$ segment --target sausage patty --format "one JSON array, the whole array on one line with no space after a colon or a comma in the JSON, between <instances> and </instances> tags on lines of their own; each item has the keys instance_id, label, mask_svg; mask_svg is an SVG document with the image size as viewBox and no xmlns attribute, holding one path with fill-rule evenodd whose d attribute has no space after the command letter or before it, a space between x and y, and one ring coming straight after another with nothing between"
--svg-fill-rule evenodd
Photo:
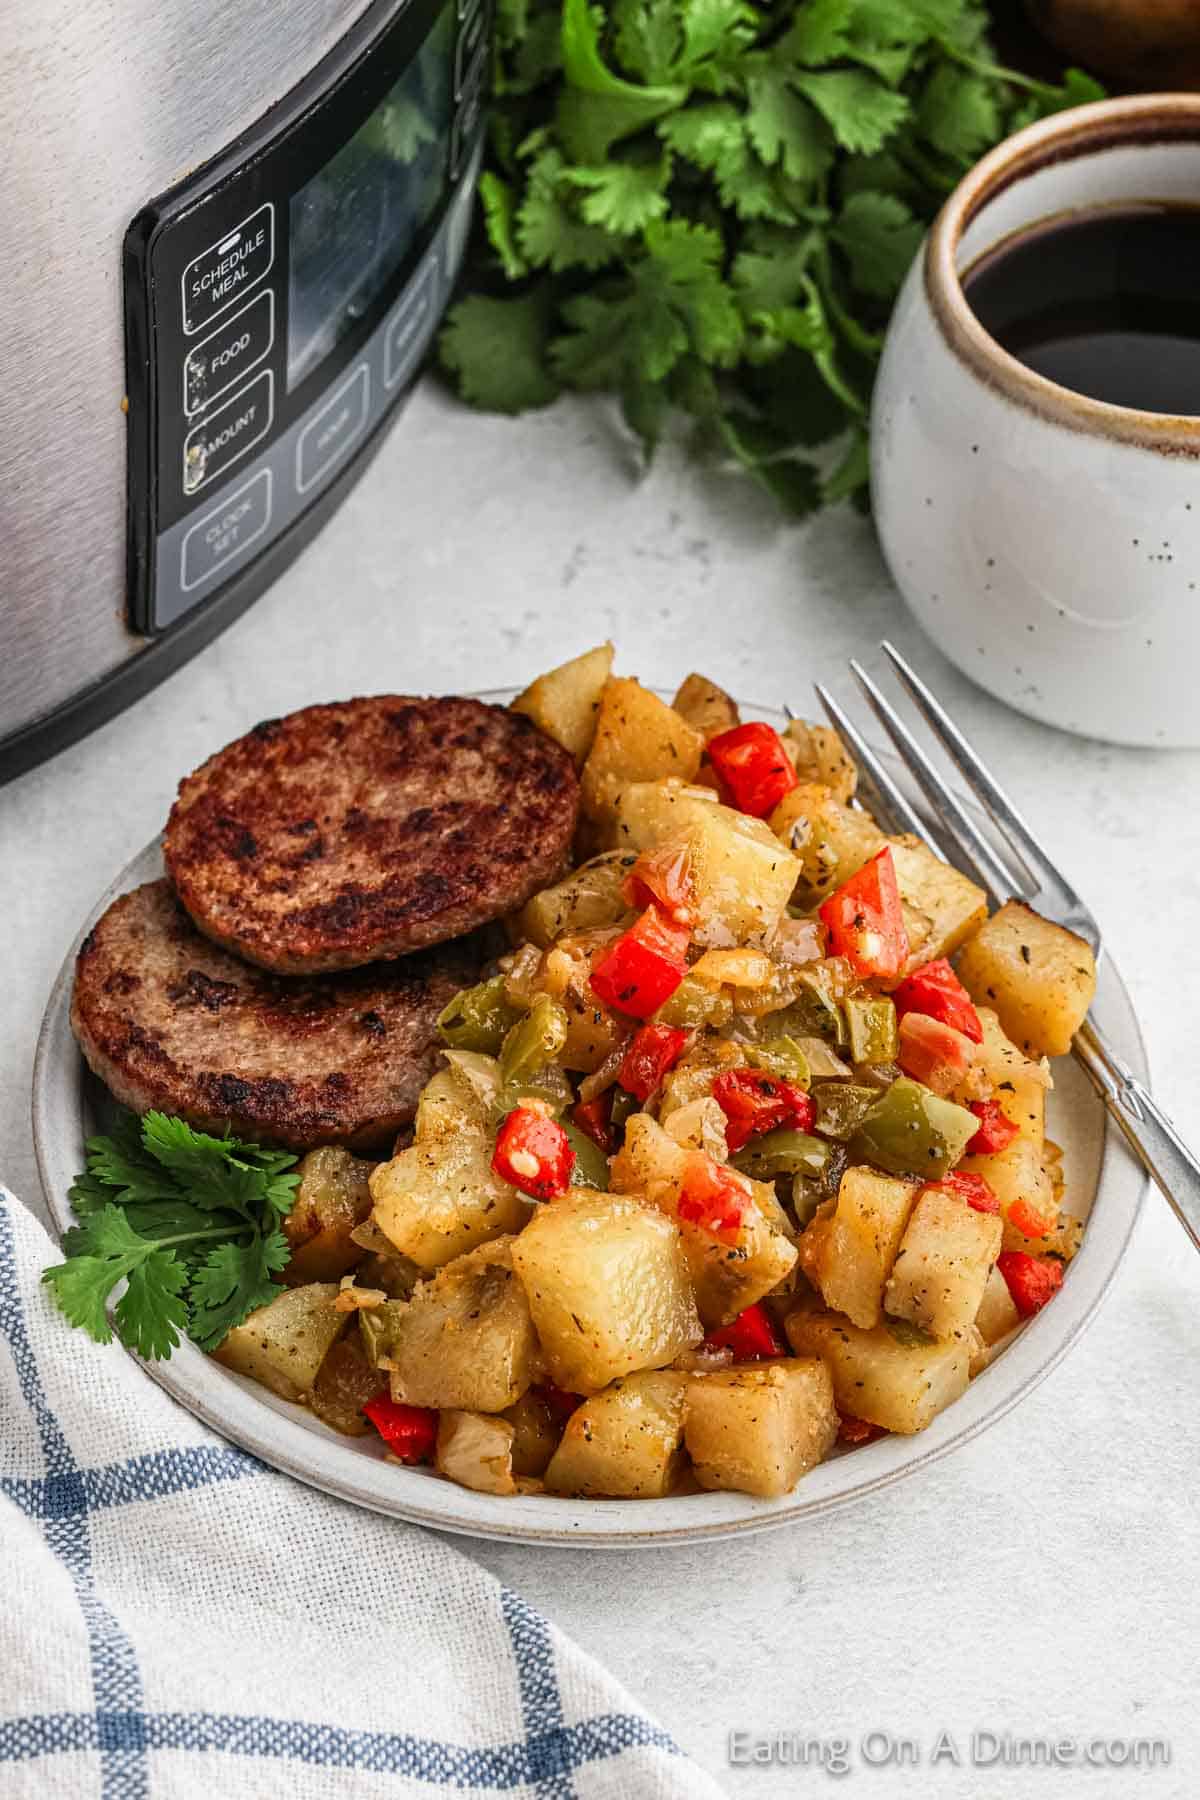
<instances>
[{"instance_id":1,"label":"sausage patty","mask_svg":"<svg viewBox=\"0 0 1200 1800\"><path fill-rule=\"evenodd\" d=\"M165 860L180 899L201 931L239 955L276 973L295 974L349 968L446 941L517 909L561 872L577 821L578 783L571 756L522 715L466 698L415 699L383 696L309 707L257 727L218 753L182 782L165 832Z\"/></svg>"},{"instance_id":2,"label":"sausage patty","mask_svg":"<svg viewBox=\"0 0 1200 1800\"><path fill-rule=\"evenodd\" d=\"M210 1129L228 1125L240 1136L269 1139L300 1149L334 1141L364 1148L387 1144L412 1118L421 1089L434 1071L436 1017L459 988L476 980L488 952L483 935L369 970L304 980L276 978L233 959L196 931L165 879L142 886L114 901L85 939L77 958L71 1024L90 1067L119 1100L139 1113L158 1108Z\"/></svg>"}]
</instances>

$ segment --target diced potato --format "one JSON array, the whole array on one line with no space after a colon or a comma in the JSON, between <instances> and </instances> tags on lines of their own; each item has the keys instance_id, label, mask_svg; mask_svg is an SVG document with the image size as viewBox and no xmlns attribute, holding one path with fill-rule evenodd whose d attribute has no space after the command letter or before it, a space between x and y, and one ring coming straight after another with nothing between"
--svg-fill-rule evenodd
<instances>
[{"instance_id":1,"label":"diced potato","mask_svg":"<svg viewBox=\"0 0 1200 1800\"><path fill-rule=\"evenodd\" d=\"M685 678L673 700L673 707L706 741L738 725L741 718L736 702L722 689L701 674L692 673Z\"/></svg>"},{"instance_id":2,"label":"diced potato","mask_svg":"<svg viewBox=\"0 0 1200 1800\"><path fill-rule=\"evenodd\" d=\"M974 1322L982 1341L989 1347L996 1345L1021 1323L1020 1316L1012 1299L1008 1286L998 1268L993 1267L989 1274Z\"/></svg>"},{"instance_id":3,"label":"diced potato","mask_svg":"<svg viewBox=\"0 0 1200 1800\"><path fill-rule=\"evenodd\" d=\"M808 722L797 718L790 721L783 740L793 760L799 779L803 782L818 783L828 788L836 800L847 804L853 797L857 787L857 769L836 731L826 725Z\"/></svg>"},{"instance_id":4,"label":"diced potato","mask_svg":"<svg viewBox=\"0 0 1200 1800\"><path fill-rule=\"evenodd\" d=\"M699 1099L710 1097L715 1076L723 1070L743 1065L746 1056L741 1046L729 1040L711 1036L703 1036L697 1040L694 1046L667 1075L660 1093L658 1109L659 1119L664 1123L677 1111Z\"/></svg>"},{"instance_id":5,"label":"diced potato","mask_svg":"<svg viewBox=\"0 0 1200 1800\"><path fill-rule=\"evenodd\" d=\"M775 929L785 912L801 868L765 823L726 807L700 790L671 782L641 783L626 788L617 808L617 839L622 849L637 851L670 841L686 845L690 853L698 923L693 934L698 945L717 948L738 945Z\"/></svg>"},{"instance_id":6,"label":"diced potato","mask_svg":"<svg viewBox=\"0 0 1200 1800\"><path fill-rule=\"evenodd\" d=\"M958 1340L918 1342L912 1327L881 1325L865 1332L838 1315L813 1313L802 1309L792 1312L785 1321L788 1339L798 1356L819 1356L830 1366L837 1409L897 1433L910 1435L925 1428L939 1412L962 1395L969 1381L969 1348Z\"/></svg>"},{"instance_id":7,"label":"diced potato","mask_svg":"<svg viewBox=\"0 0 1200 1800\"><path fill-rule=\"evenodd\" d=\"M516 936L546 949L564 934L582 932L618 924L632 913L621 893L621 884L637 860L633 852L609 851L589 860L553 886L535 895L515 917Z\"/></svg>"},{"instance_id":8,"label":"diced potato","mask_svg":"<svg viewBox=\"0 0 1200 1800\"><path fill-rule=\"evenodd\" d=\"M846 1315L856 1325L867 1329L881 1322L884 1288L906 1229L918 1190L914 1183L883 1175L865 1167L849 1167L842 1177L834 1209L827 1215L819 1215L810 1222L799 1242L799 1267L821 1293L827 1306Z\"/></svg>"},{"instance_id":9,"label":"diced potato","mask_svg":"<svg viewBox=\"0 0 1200 1800\"><path fill-rule=\"evenodd\" d=\"M1041 1146L1028 1137L1017 1137L1005 1150L991 1154L965 1157L959 1166L963 1172L979 1174L987 1180L999 1200L1006 1225L1015 1207L1018 1229L1020 1220L1054 1222L1058 1209L1051 1180L1043 1164ZM1028 1249L1028 1239L1022 1235L1019 1240L1020 1247Z\"/></svg>"},{"instance_id":10,"label":"diced potato","mask_svg":"<svg viewBox=\"0 0 1200 1800\"><path fill-rule=\"evenodd\" d=\"M338 1146L323 1146L308 1153L299 1165L300 1180L290 1212L282 1224L292 1254L282 1277L291 1286L316 1281L334 1281L354 1267L365 1253L352 1234L371 1212L369 1177L373 1165Z\"/></svg>"},{"instance_id":11,"label":"diced potato","mask_svg":"<svg viewBox=\"0 0 1200 1800\"><path fill-rule=\"evenodd\" d=\"M551 1379L566 1391L592 1395L619 1377L640 1369L662 1367L703 1337L678 1231L665 1216L634 1201L585 1189L572 1189L567 1195L541 1207L512 1246L513 1263L525 1289Z\"/></svg>"},{"instance_id":12,"label":"diced potato","mask_svg":"<svg viewBox=\"0 0 1200 1800\"><path fill-rule=\"evenodd\" d=\"M582 772L582 807L587 818L607 826L614 818L621 795L629 785L670 777L690 782L699 769L704 743L703 736L662 700L631 678L609 678L602 691L594 740Z\"/></svg>"},{"instance_id":13,"label":"diced potato","mask_svg":"<svg viewBox=\"0 0 1200 1800\"><path fill-rule=\"evenodd\" d=\"M537 1346L524 1289L513 1271L511 1252L515 1239L505 1238L479 1246L443 1267L434 1278L421 1284L405 1306L393 1309L386 1349L393 1400L413 1405L499 1413L517 1401L530 1385Z\"/></svg>"},{"instance_id":14,"label":"diced potato","mask_svg":"<svg viewBox=\"0 0 1200 1800\"><path fill-rule=\"evenodd\" d=\"M581 768L592 745L602 692L609 678L614 655L612 643L605 643L538 677L512 704L512 709L527 715L545 732L569 751Z\"/></svg>"},{"instance_id":15,"label":"diced potato","mask_svg":"<svg viewBox=\"0 0 1200 1800\"><path fill-rule=\"evenodd\" d=\"M983 890L959 870L939 860L926 846L911 838L891 839L898 887L902 902L911 951L905 972L937 959L952 956L986 916L987 900Z\"/></svg>"},{"instance_id":16,"label":"diced potato","mask_svg":"<svg viewBox=\"0 0 1200 1800\"><path fill-rule=\"evenodd\" d=\"M959 956L958 973L976 1003L993 1006L1006 1033L1023 1050L1032 1057L1065 1055L1093 1000L1096 982L1095 958L1089 946L1078 936L1044 919L1023 902L1010 900L969 939Z\"/></svg>"},{"instance_id":17,"label":"diced potato","mask_svg":"<svg viewBox=\"0 0 1200 1800\"><path fill-rule=\"evenodd\" d=\"M417 1113L413 1145L373 1171L370 1180L374 1219L391 1243L427 1274L479 1244L520 1229L529 1215L529 1203L516 1189L496 1176L491 1169L493 1142L479 1097L452 1067L435 1075L422 1094Z\"/></svg>"},{"instance_id":18,"label":"diced potato","mask_svg":"<svg viewBox=\"0 0 1200 1800\"><path fill-rule=\"evenodd\" d=\"M931 1187L922 1192L913 1209L883 1296L888 1315L910 1321L938 1338L965 1341L978 1312L991 1270L1000 1249L1003 1226L998 1216L973 1210L960 1196Z\"/></svg>"},{"instance_id":19,"label":"diced potato","mask_svg":"<svg viewBox=\"0 0 1200 1800\"><path fill-rule=\"evenodd\" d=\"M685 1443L700 1485L707 1489L733 1490L774 1498L790 1492L799 1479L826 1456L837 1438L838 1418L829 1368L817 1358L790 1358L732 1368L690 1378L685 1417Z\"/></svg>"},{"instance_id":20,"label":"diced potato","mask_svg":"<svg viewBox=\"0 0 1200 1800\"><path fill-rule=\"evenodd\" d=\"M310 1395L326 1355L353 1315L333 1309L338 1290L335 1283L319 1283L282 1291L275 1299L250 1314L244 1322L232 1330L213 1354L217 1361L233 1371L253 1379L288 1401L298 1401Z\"/></svg>"},{"instance_id":21,"label":"diced potato","mask_svg":"<svg viewBox=\"0 0 1200 1800\"><path fill-rule=\"evenodd\" d=\"M610 1179L612 1191L635 1194L671 1218L678 1227L700 1318L709 1330L727 1322L782 1283L797 1263L796 1247L783 1228L787 1222L771 1186L739 1175L738 1179L753 1203L736 1237L716 1236L697 1223L677 1217L690 1153L646 1113L636 1113L627 1122L623 1147L611 1164Z\"/></svg>"},{"instance_id":22,"label":"diced potato","mask_svg":"<svg viewBox=\"0 0 1200 1800\"><path fill-rule=\"evenodd\" d=\"M484 1493L511 1495L517 1492L512 1465L513 1426L507 1420L468 1410L444 1410L439 1417L435 1461L437 1471L462 1486Z\"/></svg>"},{"instance_id":23,"label":"diced potato","mask_svg":"<svg viewBox=\"0 0 1200 1800\"><path fill-rule=\"evenodd\" d=\"M530 1389L511 1407L505 1409L503 1416L513 1427L512 1454L512 1468L515 1475L526 1477L541 1477L560 1442L561 1428L545 1401L534 1389Z\"/></svg>"},{"instance_id":24,"label":"diced potato","mask_svg":"<svg viewBox=\"0 0 1200 1800\"><path fill-rule=\"evenodd\" d=\"M1020 1136L1032 1142L1040 1151L1044 1143L1046 1098L1049 1076L1042 1063L1031 1061L1014 1045L1001 1028L996 1014L988 1008L979 1008L978 1012L984 1036L978 1052L980 1068L990 1084L993 1097L1007 1118L1016 1125Z\"/></svg>"},{"instance_id":25,"label":"diced potato","mask_svg":"<svg viewBox=\"0 0 1200 1800\"><path fill-rule=\"evenodd\" d=\"M557 1493L622 1497L657 1498L669 1493L680 1465L687 1376L665 1370L631 1374L580 1404L568 1420L560 1443L544 1474L546 1490Z\"/></svg>"},{"instance_id":26,"label":"diced potato","mask_svg":"<svg viewBox=\"0 0 1200 1800\"><path fill-rule=\"evenodd\" d=\"M771 815L770 828L799 861L798 897L804 905L816 905L846 881L889 841L867 812L853 809L839 801L824 783L803 780L788 793Z\"/></svg>"},{"instance_id":27,"label":"diced potato","mask_svg":"<svg viewBox=\"0 0 1200 1800\"><path fill-rule=\"evenodd\" d=\"M361 1410L365 1403L386 1390L386 1380L367 1358L360 1335L354 1331L348 1331L332 1345L324 1359L312 1388L309 1402L311 1410L328 1425L346 1435L366 1435L372 1428Z\"/></svg>"},{"instance_id":28,"label":"diced potato","mask_svg":"<svg viewBox=\"0 0 1200 1800\"><path fill-rule=\"evenodd\" d=\"M966 1346L968 1350L969 1360L968 1366L970 1379L974 1380L993 1359L995 1352L985 1341L976 1326L972 1325L968 1330L966 1337Z\"/></svg>"},{"instance_id":29,"label":"diced potato","mask_svg":"<svg viewBox=\"0 0 1200 1800\"><path fill-rule=\"evenodd\" d=\"M594 931L563 937L544 957L533 982L533 992L545 992L562 1004L568 1020L567 1037L557 1059L564 1068L583 1074L593 1073L630 1034L631 1023L603 1005L589 984L591 971L611 948L616 932Z\"/></svg>"}]
</instances>

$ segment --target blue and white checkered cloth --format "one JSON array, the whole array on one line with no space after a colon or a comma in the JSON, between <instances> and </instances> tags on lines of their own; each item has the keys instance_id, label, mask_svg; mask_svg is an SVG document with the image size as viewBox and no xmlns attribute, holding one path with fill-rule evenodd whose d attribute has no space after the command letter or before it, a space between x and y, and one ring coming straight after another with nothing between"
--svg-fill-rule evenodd
<instances>
[{"instance_id":1,"label":"blue and white checkered cloth","mask_svg":"<svg viewBox=\"0 0 1200 1800\"><path fill-rule=\"evenodd\" d=\"M0 1795L3 1799L252 1800L429 1795L437 1790L535 1800L718 1800L718 1790L612 1678L515 1595L434 1535L362 1512L297 1484L216 1437L160 1391L116 1345L100 1349L64 1323L38 1281L56 1249L31 1215L0 1187Z\"/></svg>"}]
</instances>

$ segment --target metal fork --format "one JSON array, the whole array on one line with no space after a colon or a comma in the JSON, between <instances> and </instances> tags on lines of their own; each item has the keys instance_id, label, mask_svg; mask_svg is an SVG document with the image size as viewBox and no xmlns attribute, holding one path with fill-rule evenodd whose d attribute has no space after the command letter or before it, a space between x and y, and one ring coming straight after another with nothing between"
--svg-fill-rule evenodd
<instances>
[{"instance_id":1,"label":"metal fork","mask_svg":"<svg viewBox=\"0 0 1200 1800\"><path fill-rule=\"evenodd\" d=\"M1011 867L950 787L872 678L855 659L848 666L930 806L937 821L998 905L1012 898L1028 901L1039 913L1084 938L1099 962L1103 948L1098 925L1089 908L1056 868L1019 813L931 691L889 642L880 645L914 704L1013 856ZM1200 1251L1200 1162L1141 1082L1124 1063L1089 1014L1073 1044L1073 1051L1131 1148L1165 1196L1195 1247ZM830 721L856 759L871 786L884 822L894 831L911 832L942 860L948 860L928 825L847 714L824 687L816 683L816 693Z\"/></svg>"}]
</instances>

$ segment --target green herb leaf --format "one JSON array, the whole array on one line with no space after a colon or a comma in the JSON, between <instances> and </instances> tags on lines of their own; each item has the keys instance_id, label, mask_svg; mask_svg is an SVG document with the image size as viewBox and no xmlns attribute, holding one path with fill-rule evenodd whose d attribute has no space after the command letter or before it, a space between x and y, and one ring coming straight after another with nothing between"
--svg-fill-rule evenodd
<instances>
[{"instance_id":1,"label":"green herb leaf","mask_svg":"<svg viewBox=\"0 0 1200 1800\"><path fill-rule=\"evenodd\" d=\"M856 69L795 75L795 85L826 118L841 146L848 151L870 154L881 149L889 136L907 116L910 105L905 97L889 89L870 75Z\"/></svg>"},{"instance_id":2,"label":"green herb leaf","mask_svg":"<svg viewBox=\"0 0 1200 1800\"><path fill-rule=\"evenodd\" d=\"M42 1275L66 1317L101 1343L112 1339L107 1306L121 1282L126 1284L112 1312L120 1340L145 1358L168 1357L185 1333L209 1347L277 1291L271 1277L282 1269L290 1251L279 1224L291 1208L298 1179L294 1153L201 1133L180 1119L153 1112L140 1122L126 1118L110 1135L91 1139L87 1146L88 1168L72 1187L79 1223L63 1236L64 1261Z\"/></svg>"},{"instance_id":3,"label":"green herb leaf","mask_svg":"<svg viewBox=\"0 0 1200 1800\"><path fill-rule=\"evenodd\" d=\"M462 398L471 404L492 411L513 414L548 405L559 391L545 363L548 338L549 296L540 289L516 299L494 299L479 295L470 296L452 308L438 344L443 362L456 376Z\"/></svg>"},{"instance_id":4,"label":"green herb leaf","mask_svg":"<svg viewBox=\"0 0 1200 1800\"><path fill-rule=\"evenodd\" d=\"M562 388L609 392L649 457L675 407L700 422L695 443L719 441L738 467L771 490L791 515L866 492L868 400L890 308L924 230L968 163L1011 130L1061 107L1100 97L1092 79L1072 70L1059 88L998 66L991 55L985 0L781 0L771 8L727 0L499 0L487 169L479 191L485 230L475 234L463 280L467 297L454 308L439 339L440 362L468 403L512 414L549 403ZM794 447L815 448L838 438L824 481ZM524 286L513 299L495 297L499 272ZM97 1195L83 1183L79 1205L95 1208ZM756 445L794 446L762 458Z\"/></svg>"},{"instance_id":5,"label":"green herb leaf","mask_svg":"<svg viewBox=\"0 0 1200 1800\"><path fill-rule=\"evenodd\" d=\"M830 235L849 259L852 283L863 294L886 299L893 295L904 278L922 240L924 229L900 199L891 194L862 192L849 197Z\"/></svg>"},{"instance_id":6,"label":"green herb leaf","mask_svg":"<svg viewBox=\"0 0 1200 1800\"><path fill-rule=\"evenodd\" d=\"M667 208L665 190L669 172L669 160L660 156L651 160L633 161L615 160L600 168L576 168L564 170L564 179L570 184L588 191L579 205L584 221L616 236L629 236L639 233L649 224L665 215Z\"/></svg>"}]
</instances>

